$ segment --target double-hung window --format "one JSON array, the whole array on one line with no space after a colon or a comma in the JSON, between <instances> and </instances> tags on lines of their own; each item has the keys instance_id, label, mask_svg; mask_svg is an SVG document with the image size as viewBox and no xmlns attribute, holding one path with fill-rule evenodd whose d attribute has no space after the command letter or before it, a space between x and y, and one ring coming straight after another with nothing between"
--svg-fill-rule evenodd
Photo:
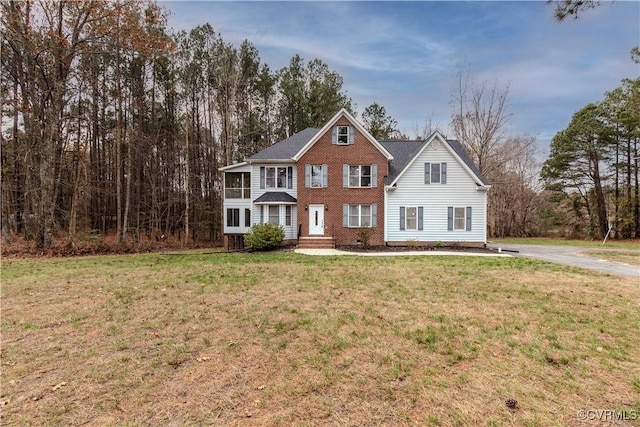
<instances>
[{"instance_id":1,"label":"double-hung window","mask_svg":"<svg viewBox=\"0 0 640 427\"><path fill-rule=\"evenodd\" d=\"M239 227L240 225L240 209L238 208L227 208L227 214L226 223L227 227Z\"/></svg>"},{"instance_id":2,"label":"double-hung window","mask_svg":"<svg viewBox=\"0 0 640 427\"><path fill-rule=\"evenodd\" d=\"M417 230L417 207L407 207L406 210L406 222L405 229L408 230Z\"/></svg>"},{"instance_id":3,"label":"double-hung window","mask_svg":"<svg viewBox=\"0 0 640 427\"><path fill-rule=\"evenodd\" d=\"M377 204L352 204L354 205L345 204L343 207L343 227L377 227Z\"/></svg>"},{"instance_id":4,"label":"double-hung window","mask_svg":"<svg viewBox=\"0 0 640 427\"><path fill-rule=\"evenodd\" d=\"M423 206L414 207L416 206L400 206L400 230L420 231L423 230Z\"/></svg>"},{"instance_id":5,"label":"double-hung window","mask_svg":"<svg viewBox=\"0 0 640 427\"><path fill-rule=\"evenodd\" d=\"M447 163L425 163L425 184L447 184Z\"/></svg>"},{"instance_id":6,"label":"double-hung window","mask_svg":"<svg viewBox=\"0 0 640 427\"><path fill-rule=\"evenodd\" d=\"M377 187L377 164L367 165L345 165L343 167L343 187L356 188L362 188Z\"/></svg>"},{"instance_id":7,"label":"double-hung window","mask_svg":"<svg viewBox=\"0 0 640 427\"><path fill-rule=\"evenodd\" d=\"M468 206L466 207L454 207L448 207L448 231L471 231L472 227L472 207Z\"/></svg>"},{"instance_id":8,"label":"double-hung window","mask_svg":"<svg viewBox=\"0 0 640 427\"><path fill-rule=\"evenodd\" d=\"M293 167L261 167L261 188L271 189L284 188L292 188L293 174Z\"/></svg>"},{"instance_id":9,"label":"double-hung window","mask_svg":"<svg viewBox=\"0 0 640 427\"><path fill-rule=\"evenodd\" d=\"M287 226L291 226L292 224L292 210L293 210L291 205L286 205L285 208L285 225Z\"/></svg>"},{"instance_id":10,"label":"double-hung window","mask_svg":"<svg viewBox=\"0 0 640 427\"><path fill-rule=\"evenodd\" d=\"M328 164L305 164L305 187L318 188L323 188L328 186Z\"/></svg>"},{"instance_id":11,"label":"double-hung window","mask_svg":"<svg viewBox=\"0 0 640 427\"><path fill-rule=\"evenodd\" d=\"M349 187L371 187L371 165L349 165Z\"/></svg>"},{"instance_id":12,"label":"double-hung window","mask_svg":"<svg viewBox=\"0 0 640 427\"><path fill-rule=\"evenodd\" d=\"M349 126L337 126L337 144L344 145L349 144Z\"/></svg>"},{"instance_id":13,"label":"double-hung window","mask_svg":"<svg viewBox=\"0 0 640 427\"><path fill-rule=\"evenodd\" d=\"M354 144L355 135L353 126L342 125L332 127L332 144L339 145L349 145Z\"/></svg>"},{"instance_id":14,"label":"double-hung window","mask_svg":"<svg viewBox=\"0 0 640 427\"><path fill-rule=\"evenodd\" d=\"M279 210L280 206L278 205L269 205L268 208L268 223L278 225L280 220L279 215Z\"/></svg>"}]
</instances>

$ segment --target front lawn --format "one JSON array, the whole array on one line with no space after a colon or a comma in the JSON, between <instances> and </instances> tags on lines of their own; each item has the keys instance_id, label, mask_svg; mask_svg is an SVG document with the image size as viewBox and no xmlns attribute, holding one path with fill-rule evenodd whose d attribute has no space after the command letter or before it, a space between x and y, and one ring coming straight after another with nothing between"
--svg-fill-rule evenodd
<instances>
[{"instance_id":1,"label":"front lawn","mask_svg":"<svg viewBox=\"0 0 640 427\"><path fill-rule=\"evenodd\" d=\"M313 257L282 252L262 254L155 254L56 259L2 260L2 388L0 400L3 425L340 425L505 425L556 426L581 425L580 411L599 410L627 411L621 425L640 425L631 419L640 413L640 282L636 279L618 277L521 258L431 257ZM518 400L514 410L505 405L506 399Z\"/></svg>"}]
</instances>

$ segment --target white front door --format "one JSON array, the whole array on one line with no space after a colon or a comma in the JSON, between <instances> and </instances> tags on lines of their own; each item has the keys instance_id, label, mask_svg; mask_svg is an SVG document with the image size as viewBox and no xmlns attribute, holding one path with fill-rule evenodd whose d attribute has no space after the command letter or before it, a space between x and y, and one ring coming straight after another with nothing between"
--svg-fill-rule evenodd
<instances>
[{"instance_id":1,"label":"white front door","mask_svg":"<svg viewBox=\"0 0 640 427\"><path fill-rule=\"evenodd\" d=\"M309 235L324 235L324 205L309 205Z\"/></svg>"}]
</instances>

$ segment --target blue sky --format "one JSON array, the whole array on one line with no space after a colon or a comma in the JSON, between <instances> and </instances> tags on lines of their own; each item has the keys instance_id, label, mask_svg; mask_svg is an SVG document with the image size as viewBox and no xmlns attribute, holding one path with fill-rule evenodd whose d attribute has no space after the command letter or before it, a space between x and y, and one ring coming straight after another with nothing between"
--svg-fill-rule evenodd
<instances>
[{"instance_id":1,"label":"blue sky","mask_svg":"<svg viewBox=\"0 0 640 427\"><path fill-rule=\"evenodd\" d=\"M573 113L589 103L603 99L604 93L617 87L623 78L636 78L640 73L640 67L630 60L630 49L640 43L640 1L603 2L601 7L583 13L579 19L556 23L553 17L553 7L544 1L452 2L448 1L398 2L256 2L181 1L177 2L159 2L170 12L168 25L176 30L188 30L207 22L229 42L239 46L243 39L249 39L259 50L261 61L275 70L286 66L293 55L299 54L307 61L318 57L345 79L343 88L355 103L358 115L373 101L383 105L389 114L398 121L400 130L412 137L429 120L450 135L451 94L459 64L464 61L468 62L474 81L511 85L509 110L513 115L508 133L534 135L544 152L554 134L567 126Z\"/></svg>"}]
</instances>

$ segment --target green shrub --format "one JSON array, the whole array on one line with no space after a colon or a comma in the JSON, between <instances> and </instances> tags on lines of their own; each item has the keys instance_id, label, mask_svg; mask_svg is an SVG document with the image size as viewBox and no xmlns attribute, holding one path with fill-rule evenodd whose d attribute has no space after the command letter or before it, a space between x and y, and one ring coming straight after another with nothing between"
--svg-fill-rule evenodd
<instances>
[{"instance_id":1,"label":"green shrub","mask_svg":"<svg viewBox=\"0 0 640 427\"><path fill-rule=\"evenodd\" d=\"M264 224L257 224L252 226L249 232L244 237L245 245L249 247L250 249L260 251L270 250L279 247L284 239L285 233L283 226L266 223Z\"/></svg>"}]
</instances>

